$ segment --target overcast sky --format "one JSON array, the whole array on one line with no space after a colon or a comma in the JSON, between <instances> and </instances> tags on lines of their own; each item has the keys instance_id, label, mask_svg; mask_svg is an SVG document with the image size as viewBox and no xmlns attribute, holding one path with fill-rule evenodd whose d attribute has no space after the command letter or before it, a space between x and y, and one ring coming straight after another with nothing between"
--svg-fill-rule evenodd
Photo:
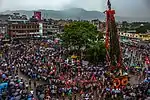
<instances>
[{"instance_id":1,"label":"overcast sky","mask_svg":"<svg viewBox=\"0 0 150 100\"><path fill-rule=\"evenodd\" d=\"M17 9L26 10L33 10L44 9L55 10L59 10L63 9L70 8L74 7L83 8L87 10L91 10L104 11L106 8L106 0L0 0L0 11L9 10L19 10ZM124 16L133 16L137 17L144 16L150 17L150 0L111 0L113 8L116 10L117 15Z\"/></svg>"}]
</instances>

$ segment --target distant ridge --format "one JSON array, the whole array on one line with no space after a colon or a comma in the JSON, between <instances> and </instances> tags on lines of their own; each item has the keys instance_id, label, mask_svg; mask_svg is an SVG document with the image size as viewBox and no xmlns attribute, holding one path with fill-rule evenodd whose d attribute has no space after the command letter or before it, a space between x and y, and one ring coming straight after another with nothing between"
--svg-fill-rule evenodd
<instances>
[{"instance_id":1,"label":"distant ridge","mask_svg":"<svg viewBox=\"0 0 150 100\"><path fill-rule=\"evenodd\" d=\"M67 19L80 20L78 19L83 20L87 20L98 19L103 21L105 20L105 16L104 13L97 11L88 11L81 8L69 8L71 9L59 10L61 11L53 10L43 10L45 9L38 10L36 11L41 11L42 15L42 17L46 18L61 19ZM124 17L116 16L116 20L119 21L125 21L123 20L128 21L150 21L150 17L148 18L138 18ZM19 12L20 14L24 14L28 16L29 17L30 17L34 14L32 13L36 10L29 10L31 11L25 10L18 10L12 11L8 10L4 12L1 12L1 14L12 14L16 12Z\"/></svg>"}]
</instances>

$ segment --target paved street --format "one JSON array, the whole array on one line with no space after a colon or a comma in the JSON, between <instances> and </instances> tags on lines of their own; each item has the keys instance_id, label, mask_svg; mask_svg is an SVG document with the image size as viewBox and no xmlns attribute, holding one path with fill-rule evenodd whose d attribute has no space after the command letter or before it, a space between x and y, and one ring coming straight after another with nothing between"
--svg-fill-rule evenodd
<instances>
[{"instance_id":1,"label":"paved street","mask_svg":"<svg viewBox=\"0 0 150 100\"><path fill-rule=\"evenodd\" d=\"M20 72L20 69L18 73L18 74L21 79L22 76L22 78L28 82L29 82L29 77L26 76ZM33 83L34 83L34 80L31 79L31 81L32 85L31 83L31 89L35 90L34 91L34 95L37 99L36 92L36 88ZM37 85L44 84L46 83L42 81L37 81Z\"/></svg>"}]
</instances>

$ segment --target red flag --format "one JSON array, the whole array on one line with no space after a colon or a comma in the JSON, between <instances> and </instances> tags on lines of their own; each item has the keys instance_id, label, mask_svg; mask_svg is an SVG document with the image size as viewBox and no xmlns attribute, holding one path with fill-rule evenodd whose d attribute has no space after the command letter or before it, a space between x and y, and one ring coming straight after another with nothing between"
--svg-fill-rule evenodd
<instances>
[{"instance_id":1,"label":"red flag","mask_svg":"<svg viewBox=\"0 0 150 100\"><path fill-rule=\"evenodd\" d=\"M53 70L56 71L56 67L57 66L53 67Z\"/></svg>"},{"instance_id":2,"label":"red flag","mask_svg":"<svg viewBox=\"0 0 150 100\"><path fill-rule=\"evenodd\" d=\"M146 64L150 64L150 61L148 57L146 55L145 60Z\"/></svg>"},{"instance_id":3,"label":"red flag","mask_svg":"<svg viewBox=\"0 0 150 100\"><path fill-rule=\"evenodd\" d=\"M95 75L93 74L91 78L91 80L95 81L96 79Z\"/></svg>"}]
</instances>

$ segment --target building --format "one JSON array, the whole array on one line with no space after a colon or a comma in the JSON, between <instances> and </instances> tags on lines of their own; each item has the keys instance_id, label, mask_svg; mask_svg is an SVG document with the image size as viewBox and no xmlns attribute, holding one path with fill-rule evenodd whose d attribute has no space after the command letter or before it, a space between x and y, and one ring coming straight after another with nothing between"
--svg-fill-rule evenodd
<instances>
[{"instance_id":1,"label":"building","mask_svg":"<svg viewBox=\"0 0 150 100\"><path fill-rule=\"evenodd\" d=\"M44 36L48 35L55 34L59 33L60 31L59 25L52 24L48 22L43 22L43 34ZM49 34L50 33L52 34Z\"/></svg>"},{"instance_id":2,"label":"building","mask_svg":"<svg viewBox=\"0 0 150 100\"><path fill-rule=\"evenodd\" d=\"M7 22L9 17L13 15L7 14L4 15L0 15L0 21L3 22Z\"/></svg>"},{"instance_id":3,"label":"building","mask_svg":"<svg viewBox=\"0 0 150 100\"><path fill-rule=\"evenodd\" d=\"M62 20L58 20L48 19L50 20L45 19L41 19L41 12L34 12L33 16L29 19L28 19L26 15L22 15L19 13L14 13L11 15L0 15L0 38L6 34L8 36L15 38L24 38L40 36L44 36L49 35L49 33L55 34L59 33L63 30L64 26L64 24L68 23L68 21ZM2 22L1 20L2 18Z\"/></svg>"},{"instance_id":4,"label":"building","mask_svg":"<svg viewBox=\"0 0 150 100\"><path fill-rule=\"evenodd\" d=\"M100 20L96 19L95 20L91 20L91 24L92 24L97 27L97 30L101 32L104 32L105 30L105 22L101 22Z\"/></svg>"},{"instance_id":5,"label":"building","mask_svg":"<svg viewBox=\"0 0 150 100\"><path fill-rule=\"evenodd\" d=\"M100 28L100 21L97 19L93 20L91 20L91 24L92 24L97 27L98 31Z\"/></svg>"},{"instance_id":6,"label":"building","mask_svg":"<svg viewBox=\"0 0 150 100\"><path fill-rule=\"evenodd\" d=\"M148 34L139 34L139 37L142 39L140 40L146 41L150 41L150 33L146 33Z\"/></svg>"},{"instance_id":7,"label":"building","mask_svg":"<svg viewBox=\"0 0 150 100\"><path fill-rule=\"evenodd\" d=\"M127 33L136 33L138 31L134 30L127 30Z\"/></svg>"},{"instance_id":8,"label":"building","mask_svg":"<svg viewBox=\"0 0 150 100\"><path fill-rule=\"evenodd\" d=\"M32 18L28 19L26 15L20 15L20 13L13 13L13 15L8 17L8 32L9 36L13 37L14 38L26 38L31 37L42 36L43 34L43 23L40 18L40 17L42 17L37 15L41 13L39 12L34 12L34 16ZM38 16L40 20L39 20L34 17Z\"/></svg>"},{"instance_id":9,"label":"building","mask_svg":"<svg viewBox=\"0 0 150 100\"><path fill-rule=\"evenodd\" d=\"M119 34L121 37L133 39L138 39L144 41L149 41L150 39L150 33L145 34L137 33L122 33L120 32Z\"/></svg>"},{"instance_id":10,"label":"building","mask_svg":"<svg viewBox=\"0 0 150 100\"><path fill-rule=\"evenodd\" d=\"M139 34L133 33L124 33L120 32L119 35L122 37L130 38L134 38L137 39L135 38L139 39L139 37L140 39Z\"/></svg>"},{"instance_id":11,"label":"building","mask_svg":"<svg viewBox=\"0 0 150 100\"><path fill-rule=\"evenodd\" d=\"M44 35L58 34L63 32L64 30L64 26L67 25L73 21L71 20L56 20L50 19L46 20L46 18L43 22L43 35L46 36Z\"/></svg>"},{"instance_id":12,"label":"building","mask_svg":"<svg viewBox=\"0 0 150 100\"><path fill-rule=\"evenodd\" d=\"M5 36L6 33L7 35L8 27L8 18L12 15L7 14L5 15L0 15L0 39L4 38Z\"/></svg>"},{"instance_id":13,"label":"building","mask_svg":"<svg viewBox=\"0 0 150 100\"><path fill-rule=\"evenodd\" d=\"M8 19L8 23L23 23L28 22L28 19L26 15L20 15L20 13L13 13L13 15L9 16Z\"/></svg>"},{"instance_id":14,"label":"building","mask_svg":"<svg viewBox=\"0 0 150 100\"><path fill-rule=\"evenodd\" d=\"M26 23L9 23L8 28L8 33L11 37L16 38L24 38L38 36L36 35L41 35L41 33L40 33L42 29L40 29L41 24L40 23L28 22Z\"/></svg>"},{"instance_id":15,"label":"building","mask_svg":"<svg viewBox=\"0 0 150 100\"><path fill-rule=\"evenodd\" d=\"M6 22L0 22L0 39L4 38L5 36L5 34L7 34L7 33L8 29L7 31L8 27L8 23Z\"/></svg>"}]
</instances>

